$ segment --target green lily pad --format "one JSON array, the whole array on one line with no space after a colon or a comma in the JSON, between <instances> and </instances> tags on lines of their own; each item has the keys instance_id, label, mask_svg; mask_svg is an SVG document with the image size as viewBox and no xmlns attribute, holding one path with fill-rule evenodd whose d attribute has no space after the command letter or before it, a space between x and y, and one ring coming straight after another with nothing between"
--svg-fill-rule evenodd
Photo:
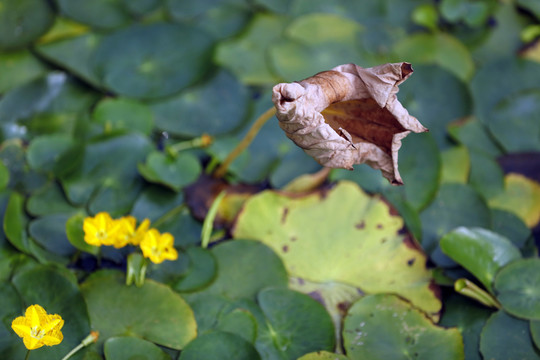
<instances>
[{"instance_id":1,"label":"green lily pad","mask_svg":"<svg viewBox=\"0 0 540 360\"><path fill-rule=\"evenodd\" d=\"M446 70L438 66L421 64L414 66L414 75L404 83L400 85L400 90L398 97L400 101L410 114L418 118L426 128L427 127L439 146L443 149L448 147L449 143L447 137L447 125L457 119L461 118L470 114L472 105L471 97L466 86L458 77ZM418 134L413 137L418 138ZM441 111L444 107L445 111Z\"/></svg>"},{"instance_id":2,"label":"green lily pad","mask_svg":"<svg viewBox=\"0 0 540 360\"><path fill-rule=\"evenodd\" d=\"M181 153L174 157L159 151L153 151L148 156L145 163L137 165L140 173L147 181L162 184L176 191L178 191L186 185L195 181L200 175L202 168L198 159L193 155L189 153Z\"/></svg>"},{"instance_id":3,"label":"green lily pad","mask_svg":"<svg viewBox=\"0 0 540 360\"><path fill-rule=\"evenodd\" d=\"M99 102L93 112L93 120L103 126L107 132L112 132L116 130L135 131L148 135L151 133L153 125L153 115L149 107L142 103L127 99L117 98L108 98Z\"/></svg>"},{"instance_id":4,"label":"green lily pad","mask_svg":"<svg viewBox=\"0 0 540 360\"><path fill-rule=\"evenodd\" d=\"M391 215L389 206L378 197L369 197L354 183L343 181L330 190L301 197L296 196L291 198L272 191L264 191L247 200L232 231L235 238L247 238L260 241L271 247L282 258L290 276L320 283L333 281L355 286L368 293L393 292L409 300L429 314L435 315L441 306L431 282L431 273L425 268L426 256L409 236L401 235L403 221L400 217Z\"/></svg>"},{"instance_id":5,"label":"green lily pad","mask_svg":"<svg viewBox=\"0 0 540 360\"><path fill-rule=\"evenodd\" d=\"M9 169L5 166L3 162L0 161L0 191L4 190L8 185L10 181L10 174Z\"/></svg>"},{"instance_id":6,"label":"green lily pad","mask_svg":"<svg viewBox=\"0 0 540 360\"><path fill-rule=\"evenodd\" d=\"M263 244L246 240L239 240L231 242L225 242L213 247L211 251L217 262L217 267L218 271L215 279L208 287L201 291L196 293L183 295L191 302L199 296L210 294L221 295L230 299L236 299L245 298L254 299L259 291L267 286L282 287L287 287L287 279L286 272L280 259L270 248Z\"/></svg>"},{"instance_id":7,"label":"green lily pad","mask_svg":"<svg viewBox=\"0 0 540 360\"><path fill-rule=\"evenodd\" d=\"M528 321L522 320L509 315L504 310L499 310L488 319L482 331L480 341L480 351L484 359L502 360L511 359L534 360L538 360L538 353L531 340Z\"/></svg>"},{"instance_id":8,"label":"green lily pad","mask_svg":"<svg viewBox=\"0 0 540 360\"><path fill-rule=\"evenodd\" d=\"M21 299L15 287L6 279L2 279L2 283L0 285L0 291L2 295L0 298L0 315L2 319L8 319L11 321L17 317L25 314L21 310ZM4 357L17 359L25 356L26 350L22 343L21 339L17 336L11 328L8 326L0 326L0 352Z\"/></svg>"},{"instance_id":9,"label":"green lily pad","mask_svg":"<svg viewBox=\"0 0 540 360\"><path fill-rule=\"evenodd\" d=\"M95 33L84 33L84 34L36 46L37 53L53 63L68 70L73 74L83 79L96 87L100 87L100 81L94 71L92 64L92 57L101 40L102 36Z\"/></svg>"},{"instance_id":10,"label":"green lily pad","mask_svg":"<svg viewBox=\"0 0 540 360\"><path fill-rule=\"evenodd\" d=\"M63 256L68 257L72 255L76 250L69 241L66 235L66 223L70 217L70 214L53 214L49 215L46 215L31 221L28 228L29 234L36 242L48 251Z\"/></svg>"},{"instance_id":11,"label":"green lily pad","mask_svg":"<svg viewBox=\"0 0 540 360\"><path fill-rule=\"evenodd\" d=\"M179 360L194 360L206 358L229 360L257 360L261 358L254 346L239 336L228 332L215 331L200 336L187 345L181 354Z\"/></svg>"},{"instance_id":12,"label":"green lily pad","mask_svg":"<svg viewBox=\"0 0 540 360\"><path fill-rule=\"evenodd\" d=\"M444 236L440 241L440 246L443 252L473 274L489 291L493 293L492 284L498 270L510 262L521 258L521 254L518 248L509 240L502 236L487 229L459 227Z\"/></svg>"},{"instance_id":13,"label":"green lily pad","mask_svg":"<svg viewBox=\"0 0 540 360\"><path fill-rule=\"evenodd\" d=\"M540 147L540 122L538 118L538 101L539 95L537 87L540 80L540 64L523 60L505 59L503 60L495 60L483 66L476 74L471 83L471 88L475 102L475 113L479 120L486 125L498 142L502 145L505 150L513 152L524 151L538 151ZM495 69L504 69L504 71L498 71L497 76L493 76ZM495 86L503 82L505 87Z\"/></svg>"},{"instance_id":14,"label":"green lily pad","mask_svg":"<svg viewBox=\"0 0 540 360\"><path fill-rule=\"evenodd\" d=\"M471 56L467 48L457 39L446 33L439 32L429 34L423 33L410 35L410 36L397 44L395 51L400 58L406 59L412 63L434 63L449 71L462 80L466 81L471 78L474 72L474 64Z\"/></svg>"},{"instance_id":15,"label":"green lily pad","mask_svg":"<svg viewBox=\"0 0 540 360\"><path fill-rule=\"evenodd\" d=\"M348 360L348 357L338 354L325 351L319 351L311 353L302 356L297 360Z\"/></svg>"},{"instance_id":16,"label":"green lily pad","mask_svg":"<svg viewBox=\"0 0 540 360\"><path fill-rule=\"evenodd\" d=\"M4 69L0 75L0 95L11 89L33 80L45 74L47 68L27 50L23 50L23 51L0 54L0 68Z\"/></svg>"},{"instance_id":17,"label":"green lily pad","mask_svg":"<svg viewBox=\"0 0 540 360\"><path fill-rule=\"evenodd\" d=\"M448 132L451 137L458 142L466 146L470 150L494 157L498 156L502 154L500 147L493 139L485 125L475 118L470 117L465 119L461 119L456 122L451 123L448 127Z\"/></svg>"},{"instance_id":18,"label":"green lily pad","mask_svg":"<svg viewBox=\"0 0 540 360\"><path fill-rule=\"evenodd\" d=\"M502 210L492 209L492 221L493 225L492 227L493 231L502 235L511 240L514 245L521 249L524 247L527 241L531 236L531 231L521 219L516 215L510 212Z\"/></svg>"},{"instance_id":19,"label":"green lily pad","mask_svg":"<svg viewBox=\"0 0 540 360\"><path fill-rule=\"evenodd\" d=\"M446 329L436 326L419 311L406 302L394 295L376 294L378 295L369 295L356 302L349 310L345 319L343 332L345 349L348 357L358 359L362 358L371 359L408 359L429 360L434 359L449 360L464 359L464 352L462 338L458 329Z\"/></svg>"},{"instance_id":20,"label":"green lily pad","mask_svg":"<svg viewBox=\"0 0 540 360\"><path fill-rule=\"evenodd\" d=\"M83 226L85 214L77 214L72 216L66 221L65 230L66 235L68 240L72 246L79 250L95 255L99 254L100 248L89 244L84 241L84 233Z\"/></svg>"},{"instance_id":21,"label":"green lily pad","mask_svg":"<svg viewBox=\"0 0 540 360\"><path fill-rule=\"evenodd\" d=\"M496 196L503 192L504 188L504 174L502 169L495 158L475 150L470 151L471 170L469 180L470 185L487 200Z\"/></svg>"},{"instance_id":22,"label":"green lily pad","mask_svg":"<svg viewBox=\"0 0 540 360\"><path fill-rule=\"evenodd\" d=\"M257 323L255 318L247 309L238 308L221 315L217 324L216 329L222 331L233 333L240 336L250 343L254 343L257 335Z\"/></svg>"},{"instance_id":23,"label":"green lily pad","mask_svg":"<svg viewBox=\"0 0 540 360\"><path fill-rule=\"evenodd\" d=\"M38 265L16 273L13 279L13 283L25 304L39 304L50 314L59 314L65 321L62 329L63 340L59 345L50 347L46 346L32 352L32 358L39 359L60 359L83 340L90 333L90 325L85 303L74 276L67 269L59 270L53 267ZM24 314L24 309L20 309L20 315ZM19 345L23 347L21 340Z\"/></svg>"},{"instance_id":24,"label":"green lily pad","mask_svg":"<svg viewBox=\"0 0 540 360\"><path fill-rule=\"evenodd\" d=\"M536 258L522 259L511 263L501 269L495 277L494 286L498 299L505 311L516 317L533 320L540 320L540 259Z\"/></svg>"},{"instance_id":25,"label":"green lily pad","mask_svg":"<svg viewBox=\"0 0 540 360\"><path fill-rule=\"evenodd\" d=\"M1 5L0 12L0 50L10 50L27 46L40 36L46 32L53 23L54 18L54 14L53 10L48 2L44 0L4 0Z\"/></svg>"},{"instance_id":26,"label":"green lily pad","mask_svg":"<svg viewBox=\"0 0 540 360\"><path fill-rule=\"evenodd\" d=\"M178 96L170 98L161 102L153 102L152 107L156 120L157 127L172 134L188 137L193 137L208 133L214 135L226 133L238 127L245 119L250 95L246 87L227 71L221 71L212 78L204 83L181 92Z\"/></svg>"},{"instance_id":27,"label":"green lily pad","mask_svg":"<svg viewBox=\"0 0 540 360\"><path fill-rule=\"evenodd\" d=\"M92 328L100 332L98 346L111 337L129 333L160 345L175 349L181 349L196 336L196 325L192 310L181 297L166 286L148 279L141 288L125 285L124 274L114 271L100 271L93 274L80 286L88 307Z\"/></svg>"},{"instance_id":28,"label":"green lily pad","mask_svg":"<svg viewBox=\"0 0 540 360\"><path fill-rule=\"evenodd\" d=\"M137 133L95 139L86 145L84 155L79 168L62 178L61 183L69 201L75 204L80 205L90 202L90 212L109 211L113 216L122 215L128 212L138 193L142 180L138 178L136 165L144 159L151 149L149 139Z\"/></svg>"},{"instance_id":29,"label":"green lily pad","mask_svg":"<svg viewBox=\"0 0 540 360\"><path fill-rule=\"evenodd\" d=\"M26 253L30 253L30 248L28 235L26 229L28 218L24 211L24 197L17 193L12 193L9 198L3 219L3 230L7 238L12 245L20 251Z\"/></svg>"},{"instance_id":30,"label":"green lily pad","mask_svg":"<svg viewBox=\"0 0 540 360\"><path fill-rule=\"evenodd\" d=\"M141 16L146 14L154 10L161 4L161 0L122 0L123 5L130 14L136 16Z\"/></svg>"},{"instance_id":31,"label":"green lily pad","mask_svg":"<svg viewBox=\"0 0 540 360\"><path fill-rule=\"evenodd\" d=\"M475 27L481 25L486 22L488 17L490 14L490 7L487 2L475 2L464 0L443 0L440 5L441 15L450 22L456 22L463 21L471 27Z\"/></svg>"},{"instance_id":32,"label":"green lily pad","mask_svg":"<svg viewBox=\"0 0 540 360\"><path fill-rule=\"evenodd\" d=\"M334 327L331 319L323 305L306 295L284 288L270 288L261 291L257 297L257 301L265 316L274 345L281 354L281 358L295 359L306 353L318 350L331 351L334 347Z\"/></svg>"},{"instance_id":33,"label":"green lily pad","mask_svg":"<svg viewBox=\"0 0 540 360\"><path fill-rule=\"evenodd\" d=\"M420 215L423 227L422 230L422 247L429 253L433 253L437 251L439 257L433 260L447 262L444 259L444 254L440 253L439 243L439 239L447 233L459 226L470 227L477 227L490 228L491 222L490 215L490 211L484 201L470 186L461 184L442 184L438 193L433 201Z\"/></svg>"},{"instance_id":34,"label":"green lily pad","mask_svg":"<svg viewBox=\"0 0 540 360\"><path fill-rule=\"evenodd\" d=\"M82 0L58 0L59 7L62 14L79 22L94 27L102 29L112 29L126 24L130 19L129 15L123 7L123 2L120 0L96 0L89 2Z\"/></svg>"},{"instance_id":35,"label":"green lily pad","mask_svg":"<svg viewBox=\"0 0 540 360\"><path fill-rule=\"evenodd\" d=\"M63 154L72 149L76 141L70 136L66 134L53 134L51 135L45 135L34 138L28 147L27 152L27 157L28 163L32 169L47 172L52 172L56 169L58 160Z\"/></svg>"},{"instance_id":36,"label":"green lily pad","mask_svg":"<svg viewBox=\"0 0 540 360\"><path fill-rule=\"evenodd\" d=\"M94 55L93 64L96 73L105 87L121 95L130 97L154 99L171 95L192 84L204 75L209 65L211 49L213 45L213 40L210 36L196 28L178 24L155 23L150 25L134 25L115 32L103 38Z\"/></svg>"},{"instance_id":37,"label":"green lily pad","mask_svg":"<svg viewBox=\"0 0 540 360\"><path fill-rule=\"evenodd\" d=\"M136 200L131 210L131 215L138 219L143 219L148 218L152 223L162 217L166 217L169 212L171 216L180 211L184 208L184 197L182 192L175 192L162 186L156 185L150 185L145 187Z\"/></svg>"},{"instance_id":38,"label":"green lily pad","mask_svg":"<svg viewBox=\"0 0 540 360\"><path fill-rule=\"evenodd\" d=\"M139 360L170 360L170 357L156 345L148 341L134 337L128 336L121 337L113 337L108 339L104 344L104 351L105 359L110 360L130 360L135 358Z\"/></svg>"},{"instance_id":39,"label":"green lily pad","mask_svg":"<svg viewBox=\"0 0 540 360\"><path fill-rule=\"evenodd\" d=\"M40 216L63 213L73 213L78 210L68 202L60 186L55 182L51 182L35 192L27 199L26 206L27 212L35 216Z\"/></svg>"},{"instance_id":40,"label":"green lily pad","mask_svg":"<svg viewBox=\"0 0 540 360\"><path fill-rule=\"evenodd\" d=\"M217 47L215 58L216 63L232 71L243 83L251 85L260 85L277 83L279 79L271 70L271 66L269 60L266 55L267 48L280 38L280 33L287 23L287 18L278 15L258 13L254 17L245 31L239 36L233 39L222 41Z\"/></svg>"},{"instance_id":41,"label":"green lily pad","mask_svg":"<svg viewBox=\"0 0 540 360\"><path fill-rule=\"evenodd\" d=\"M454 293L445 300L445 308L440 323L441 326L458 328L462 334L465 354L465 359L470 360L482 360L479 352L480 334L486 321L492 313L491 310L478 304L465 297Z\"/></svg>"},{"instance_id":42,"label":"green lily pad","mask_svg":"<svg viewBox=\"0 0 540 360\"><path fill-rule=\"evenodd\" d=\"M300 16L287 26L284 32L285 38L270 47L270 58L277 74L287 81L293 81L303 79L322 71L330 69L340 64L349 63L353 58L358 63L362 63L359 58L361 56L359 47L357 45L357 38L361 28L360 24L350 19L336 15L319 13Z\"/></svg>"},{"instance_id":43,"label":"green lily pad","mask_svg":"<svg viewBox=\"0 0 540 360\"><path fill-rule=\"evenodd\" d=\"M210 283L216 276L217 272L217 267L216 260L210 251L206 249L198 247L191 247L186 250L186 253L190 261L190 267L185 277L183 277L175 282L172 287L175 291L182 292L191 292L204 287Z\"/></svg>"}]
</instances>

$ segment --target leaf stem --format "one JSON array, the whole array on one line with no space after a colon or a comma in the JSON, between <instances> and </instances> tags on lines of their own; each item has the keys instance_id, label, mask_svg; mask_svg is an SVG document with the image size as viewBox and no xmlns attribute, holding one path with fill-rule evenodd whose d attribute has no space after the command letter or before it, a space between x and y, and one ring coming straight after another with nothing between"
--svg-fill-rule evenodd
<instances>
[{"instance_id":1,"label":"leaf stem","mask_svg":"<svg viewBox=\"0 0 540 360\"><path fill-rule=\"evenodd\" d=\"M27 350L26 357L25 355L25 360L28 360L29 359L30 351L31 350Z\"/></svg>"},{"instance_id":2,"label":"leaf stem","mask_svg":"<svg viewBox=\"0 0 540 360\"><path fill-rule=\"evenodd\" d=\"M204 220L201 233L201 248L207 248L210 241L211 234L213 229L213 223L216 216L220 204L227 192L223 190L219 194L214 200Z\"/></svg>"},{"instance_id":3,"label":"leaf stem","mask_svg":"<svg viewBox=\"0 0 540 360\"><path fill-rule=\"evenodd\" d=\"M231 151L227 157L214 173L214 178L221 178L226 174L227 170L230 165L251 143L259 131L266 122L275 115L276 111L275 106L266 111L258 117L244 137L236 147Z\"/></svg>"}]
</instances>

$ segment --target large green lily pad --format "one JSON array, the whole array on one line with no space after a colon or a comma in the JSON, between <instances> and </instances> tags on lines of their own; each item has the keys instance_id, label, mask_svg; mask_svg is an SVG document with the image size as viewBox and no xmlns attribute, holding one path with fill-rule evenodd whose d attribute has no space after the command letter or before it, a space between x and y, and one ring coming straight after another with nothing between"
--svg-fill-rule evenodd
<instances>
[{"instance_id":1,"label":"large green lily pad","mask_svg":"<svg viewBox=\"0 0 540 360\"><path fill-rule=\"evenodd\" d=\"M46 69L45 65L44 65L27 50L22 51L0 54L0 66L3 70L0 74L0 93L4 93L11 88L21 85L26 82L33 80L45 73Z\"/></svg>"},{"instance_id":2,"label":"large green lily pad","mask_svg":"<svg viewBox=\"0 0 540 360\"><path fill-rule=\"evenodd\" d=\"M538 350L534 348L529 329L529 322L509 315L504 310L499 310L488 319L482 331L480 341L480 351L484 359L501 360L515 359L528 360L538 360Z\"/></svg>"},{"instance_id":3,"label":"large green lily pad","mask_svg":"<svg viewBox=\"0 0 540 360\"><path fill-rule=\"evenodd\" d=\"M167 286L147 279L142 287L126 286L124 274L116 271L104 271L95 272L80 286L87 304L91 323L93 329L100 332L99 345L111 337L132 334L157 344L176 349L181 349L196 336L196 325L193 312L184 300Z\"/></svg>"},{"instance_id":4,"label":"large green lily pad","mask_svg":"<svg viewBox=\"0 0 540 360\"><path fill-rule=\"evenodd\" d=\"M422 313L395 295L378 294L367 296L359 300L350 308L345 320L343 332L345 349L348 356L353 359L381 359L406 360L410 359L427 360L437 359L444 360L464 360L464 352L462 338L458 329L446 329L436 326Z\"/></svg>"},{"instance_id":5,"label":"large green lily pad","mask_svg":"<svg viewBox=\"0 0 540 360\"><path fill-rule=\"evenodd\" d=\"M205 73L209 64L213 39L203 31L186 25L162 23L155 23L151 25L134 25L113 33L105 37L98 47L94 55L93 62L94 68L106 88L124 96L139 98L157 98L171 95L200 79Z\"/></svg>"},{"instance_id":6,"label":"large green lily pad","mask_svg":"<svg viewBox=\"0 0 540 360\"><path fill-rule=\"evenodd\" d=\"M531 258L512 262L500 270L495 278L494 286L497 294L497 298L507 312L520 318L535 320L540 320L540 259L536 258Z\"/></svg>"},{"instance_id":7,"label":"large green lily pad","mask_svg":"<svg viewBox=\"0 0 540 360\"><path fill-rule=\"evenodd\" d=\"M49 3L44 0L3 0L0 4L0 50L8 50L23 47L29 44L43 34L53 23L54 17L54 13Z\"/></svg>"},{"instance_id":8,"label":"large green lily pad","mask_svg":"<svg viewBox=\"0 0 540 360\"><path fill-rule=\"evenodd\" d=\"M369 197L354 183L343 181L330 190L301 197L291 198L273 191L265 191L249 199L239 215L233 231L233 237L258 240L270 246L282 259L290 276L321 283L340 282L357 287L368 293L393 292L409 300L421 309L433 315L440 310L440 301L437 297L437 292L431 281L431 273L425 267L426 257L410 236L402 235L403 221L400 217L391 214L389 206L378 197Z\"/></svg>"},{"instance_id":9,"label":"large green lily pad","mask_svg":"<svg viewBox=\"0 0 540 360\"><path fill-rule=\"evenodd\" d=\"M492 285L496 272L505 265L510 262L521 258L521 254L519 250L511 241L500 235L486 229L478 228L470 228L460 227L447 234L440 240L440 244L442 251L469 271L480 280L485 287L491 292L493 292Z\"/></svg>"},{"instance_id":10,"label":"large green lily pad","mask_svg":"<svg viewBox=\"0 0 540 360\"><path fill-rule=\"evenodd\" d=\"M60 270L53 267L38 265L29 267L16 273L13 279L13 283L25 305L39 304L50 314L59 314L65 321L62 331L64 338L61 344L51 347L45 346L37 350L32 351L32 358L41 360L52 359L60 359L85 338L91 330L85 303L74 276L65 269ZM25 312L22 308L20 316ZM19 346L23 347L22 340Z\"/></svg>"}]
</instances>

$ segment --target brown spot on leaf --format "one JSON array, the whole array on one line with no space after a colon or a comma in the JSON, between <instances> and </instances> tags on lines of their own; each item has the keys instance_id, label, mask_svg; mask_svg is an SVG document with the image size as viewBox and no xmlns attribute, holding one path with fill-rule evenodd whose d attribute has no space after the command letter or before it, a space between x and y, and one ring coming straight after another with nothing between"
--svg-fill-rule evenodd
<instances>
[{"instance_id":1,"label":"brown spot on leaf","mask_svg":"<svg viewBox=\"0 0 540 360\"><path fill-rule=\"evenodd\" d=\"M416 259L417 258L412 258L408 260L407 263L408 266L412 266L414 263Z\"/></svg>"},{"instance_id":2,"label":"brown spot on leaf","mask_svg":"<svg viewBox=\"0 0 540 360\"><path fill-rule=\"evenodd\" d=\"M384 228L382 224L377 224L376 227L378 229L383 229Z\"/></svg>"},{"instance_id":3,"label":"brown spot on leaf","mask_svg":"<svg viewBox=\"0 0 540 360\"><path fill-rule=\"evenodd\" d=\"M290 239L291 242L295 242L297 239L297 237L296 236L292 236Z\"/></svg>"},{"instance_id":4,"label":"brown spot on leaf","mask_svg":"<svg viewBox=\"0 0 540 360\"><path fill-rule=\"evenodd\" d=\"M350 307L351 303L350 302L342 301L344 302L340 302L337 304L337 308L340 314L344 316L346 315L348 310Z\"/></svg>"},{"instance_id":5,"label":"brown spot on leaf","mask_svg":"<svg viewBox=\"0 0 540 360\"><path fill-rule=\"evenodd\" d=\"M281 224L284 224L285 223L289 212L289 208L285 207L283 210L282 216L281 219Z\"/></svg>"},{"instance_id":6,"label":"brown spot on leaf","mask_svg":"<svg viewBox=\"0 0 540 360\"><path fill-rule=\"evenodd\" d=\"M422 248L421 247L418 243L412 236L410 233L408 233L404 236L403 241L403 243L409 248L417 250L421 252L423 252Z\"/></svg>"},{"instance_id":7,"label":"brown spot on leaf","mask_svg":"<svg viewBox=\"0 0 540 360\"><path fill-rule=\"evenodd\" d=\"M360 230L365 228L365 221L361 221L361 222L355 225L356 228Z\"/></svg>"},{"instance_id":8,"label":"brown spot on leaf","mask_svg":"<svg viewBox=\"0 0 540 360\"><path fill-rule=\"evenodd\" d=\"M285 245L282 247L282 251L285 253L288 252L289 248L287 245Z\"/></svg>"},{"instance_id":9,"label":"brown spot on leaf","mask_svg":"<svg viewBox=\"0 0 540 360\"><path fill-rule=\"evenodd\" d=\"M307 294L309 295L309 296L320 303L321 303L324 307L325 303L324 299L318 291L314 291Z\"/></svg>"}]
</instances>

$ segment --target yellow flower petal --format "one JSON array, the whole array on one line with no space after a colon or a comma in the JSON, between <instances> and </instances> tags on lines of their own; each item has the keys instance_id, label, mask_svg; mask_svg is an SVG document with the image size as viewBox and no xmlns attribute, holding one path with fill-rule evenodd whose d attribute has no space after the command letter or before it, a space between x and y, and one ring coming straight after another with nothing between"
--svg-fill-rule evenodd
<instances>
[{"instance_id":1,"label":"yellow flower petal","mask_svg":"<svg viewBox=\"0 0 540 360\"><path fill-rule=\"evenodd\" d=\"M23 338L23 343L28 350L38 349L44 345L50 346L59 344L63 339L63 335L60 330L63 327L64 321L59 315L48 315L44 309L39 305L32 305L27 308L24 317L17 317L12 322L12 328L17 335Z\"/></svg>"}]
</instances>

